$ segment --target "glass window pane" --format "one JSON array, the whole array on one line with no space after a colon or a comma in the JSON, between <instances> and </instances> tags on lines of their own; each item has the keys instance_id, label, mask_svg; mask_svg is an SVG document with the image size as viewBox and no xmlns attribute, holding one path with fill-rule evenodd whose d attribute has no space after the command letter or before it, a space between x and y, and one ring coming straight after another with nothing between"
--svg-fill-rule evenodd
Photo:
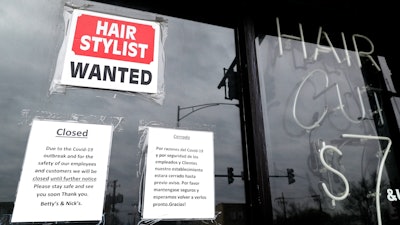
<instances>
[{"instance_id":1,"label":"glass window pane","mask_svg":"<svg viewBox=\"0 0 400 225\"><path fill-rule=\"evenodd\" d=\"M32 120L36 118L59 120L72 120L111 124L115 126L110 157L107 186L105 196L120 196L120 202L113 204L106 202L104 211L107 224L136 224L140 218L138 212L140 189L140 179L137 175L141 164L138 127L143 122L154 122L167 127L176 127L179 118L179 126L183 129L195 129L199 127L210 127L214 134L214 162L209 162L215 171L215 202L216 212L226 211L235 214L233 221L243 220L243 206L245 202L244 184L240 177L235 176L233 183L228 183L227 168L232 167L235 175L240 175L242 170L242 147L238 101L225 98L224 88L217 88L226 70L232 63L235 58L235 42L233 29L206 24L109 5L91 2L85 9L134 18L150 18L161 17L167 21L168 31L164 48L165 56L165 99L161 105L142 95L130 95L122 92L84 88L67 89L64 94L49 93L49 88L56 68L57 58L64 36L63 2L56 1L52 2L39 0L34 2L26 1L12 1L4 3L0 15L0 48L3 56L0 62L0 115L2 127L0 131L0 181L0 219L6 221L12 212ZM88 1L73 1L74 6L82 6Z\"/></svg>"},{"instance_id":2,"label":"glass window pane","mask_svg":"<svg viewBox=\"0 0 400 225\"><path fill-rule=\"evenodd\" d=\"M391 180L398 179L397 169L390 161L392 157L389 151L391 141L389 136L382 131L385 126L384 115L374 111L381 103L380 94L369 89L366 80L368 70L376 75L380 68L379 64L370 66L367 71L359 65L356 52L338 48L331 48L326 39L319 45L296 40L292 37L287 38L265 35L256 39L256 45L262 95L271 189L274 220L275 224L287 224L291 221L301 224L311 218L315 224L348 224L349 219L355 224L370 224L384 221L388 223L396 219L393 206L386 196ZM381 197L376 199L377 193L381 193Z\"/></svg>"}]
</instances>

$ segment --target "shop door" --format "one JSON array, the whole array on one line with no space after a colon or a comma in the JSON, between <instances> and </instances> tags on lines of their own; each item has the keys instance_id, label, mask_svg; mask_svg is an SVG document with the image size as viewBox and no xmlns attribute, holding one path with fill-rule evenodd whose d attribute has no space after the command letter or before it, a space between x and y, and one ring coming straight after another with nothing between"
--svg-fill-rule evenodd
<instances>
[{"instance_id":1,"label":"shop door","mask_svg":"<svg viewBox=\"0 0 400 225\"><path fill-rule=\"evenodd\" d=\"M55 205L43 204L49 202L59 203L73 197L62 192L74 193L83 192L105 199L100 221L74 221L77 215L62 215L63 221L55 219L58 223L69 222L118 225L147 223L198 224L204 223L217 224L245 224L245 192L242 177L243 167L240 116L240 103L232 84L236 74L234 29L222 27L110 5L85 1L53 1L34 1L11 1L2 5L0 20L0 31L2 56L0 62L0 116L1 120L0 141L2 148L0 152L0 224L10 224L20 185L23 165L30 159L26 153L33 121L70 122L89 124L111 125L113 129L109 158L104 169L106 170L105 191L100 193L84 188L66 190L64 186L58 189L35 186L39 180L28 179L27 191L32 189L31 199L17 199L20 205L35 203L34 208L18 218L34 218L35 222L55 222L43 220L46 210L53 213ZM66 22L65 15L77 9L160 23L160 55L154 60L160 64L157 90L154 94L75 85L53 86L60 62L61 50L71 24ZM166 184L158 192L154 191L152 211L163 212L173 209L174 213L182 211L184 204L191 205L190 217L182 214L173 218L162 216L144 221L142 215L145 202L145 182L147 159L143 151L143 128L151 127L185 131L202 131L212 133L212 139L204 140L213 144L206 150L214 151L208 161L203 160L187 163L183 158L173 158L173 154L164 157L167 162L192 164L190 168L212 171L213 179L189 180L193 183L200 183L198 189L195 184L184 186L185 179L177 177L155 180ZM63 159L42 158L44 149L36 149L44 164L37 163L34 167L38 174L33 175L51 179L56 176L68 176L67 167L57 167L56 163ZM203 207L193 207L201 200L175 201L166 198L176 199L181 195L213 199L214 204ZM95 60L87 67L88 77L91 70L92 79L102 79L98 74L106 67L94 68ZM205 210L210 211L209 207L215 212L212 218L196 218ZM201 193L187 193L182 191L185 187ZM82 196L80 204L90 203ZM71 184L87 185L79 180ZM141 82L140 78L133 76L134 81ZM168 192L172 188L178 188L176 192ZM152 142L157 142L158 137L152 137ZM42 211L43 217L34 214ZM175 186L169 182L179 182ZM79 70L74 63L75 72ZM49 186L56 183L48 181ZM63 213L62 209L55 212ZM99 41L98 45L106 43ZM90 211L95 209L85 208Z\"/></svg>"}]
</instances>

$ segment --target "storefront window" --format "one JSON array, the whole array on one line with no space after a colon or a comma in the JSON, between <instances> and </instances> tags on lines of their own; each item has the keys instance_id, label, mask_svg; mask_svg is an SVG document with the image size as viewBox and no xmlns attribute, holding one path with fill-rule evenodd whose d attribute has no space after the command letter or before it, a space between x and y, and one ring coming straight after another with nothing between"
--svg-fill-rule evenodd
<instances>
[{"instance_id":1,"label":"storefront window","mask_svg":"<svg viewBox=\"0 0 400 225\"><path fill-rule=\"evenodd\" d=\"M113 125L114 129L110 154L106 184L106 192L98 198L105 198L104 211L104 224L137 224L141 219L140 211L141 177L137 175L141 170L142 161L140 153L140 124L146 123L168 128L193 130L206 128L214 133L214 161L209 162L209 167L214 167L215 179L215 204L216 214L214 219L244 223L245 190L241 176L236 176L228 182L228 168L232 168L234 175L240 175L243 170L242 161L242 146L238 100L226 98L223 88L218 87L225 74L226 70L235 59L235 42L233 29L206 24L109 5L85 1L73 1L68 3L70 7L138 19L161 18L166 24L167 33L164 49L164 94L162 102L137 94L126 93L122 91L80 87L66 89L64 93L54 93L49 91L55 72L60 49L66 35L65 31L68 24L64 23L64 1L10 1L2 5L0 16L0 29L2 56L0 67L1 86L0 91L0 113L2 128L0 132L0 141L2 148L0 152L0 224L9 224L13 209L32 122L35 119L62 121L74 121Z\"/></svg>"},{"instance_id":2,"label":"storefront window","mask_svg":"<svg viewBox=\"0 0 400 225\"><path fill-rule=\"evenodd\" d=\"M380 61L373 54L373 43L363 35L343 36L341 47L333 46L328 33L320 30L317 43L311 43L304 39L301 26L297 30L296 35L285 35L277 20L278 36L258 36L255 41L262 96L264 121L270 179L274 224L374 224L392 224L399 219L393 204L393 197L396 187L391 182L398 179L397 168L391 161L393 157L390 151L393 137L381 131L387 124L380 94L371 90L369 81L366 81L367 71L364 67L368 62L368 70L379 75L385 62L383 56ZM364 46L356 45L362 42Z\"/></svg>"}]
</instances>

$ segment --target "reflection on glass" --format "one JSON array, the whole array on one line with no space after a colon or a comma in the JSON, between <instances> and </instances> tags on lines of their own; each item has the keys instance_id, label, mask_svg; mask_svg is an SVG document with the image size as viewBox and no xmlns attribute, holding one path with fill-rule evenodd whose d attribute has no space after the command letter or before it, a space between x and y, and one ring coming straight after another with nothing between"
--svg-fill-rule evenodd
<instances>
[{"instance_id":1,"label":"reflection on glass","mask_svg":"<svg viewBox=\"0 0 400 225\"><path fill-rule=\"evenodd\" d=\"M2 55L8 55L0 61L0 76L2 81L0 91L0 115L2 127L0 131L0 180L5 182L0 182L0 215L1 222L8 220L12 211L31 123L32 119L37 117L47 119L85 121L95 123L113 124L115 128L110 159L104 209L104 221L108 224L137 224L140 220L139 208L140 180L138 173L141 164L138 128L141 121L155 122L170 127L176 127L177 106L186 107L195 105L219 103L217 105L199 110L180 121L180 128L187 129L208 125L214 128L214 161L208 166L213 166L216 174L215 181L215 193L216 219L221 221L222 211L233 221L243 221L244 187L242 180L238 177L234 177L234 181L229 183L227 176L227 168L232 167L236 176L243 171L239 112L236 99L225 98L224 90L217 88L225 73L224 68L229 68L235 58L234 31L231 29L162 16L168 21L168 35L165 47L165 99L162 106L138 95L128 95L121 92L83 88L68 89L64 94L49 94L49 88L57 62L57 56L64 36L63 2L38 1L33 2L10 1L2 5L3 9L0 18L0 30ZM86 9L136 18L146 18L152 14L125 8L91 2ZM72 1L73 5L78 6L86 5L84 1Z\"/></svg>"},{"instance_id":2,"label":"reflection on glass","mask_svg":"<svg viewBox=\"0 0 400 225\"><path fill-rule=\"evenodd\" d=\"M279 224L307 224L312 220L314 224L347 224L352 221L356 224L388 224L396 219L393 206L386 196L390 181L389 169L385 164L386 157L391 157L387 150L391 147L390 137L382 137L378 130L383 124L383 114L374 113L374 109L380 105L376 93L370 90L366 84L364 72L356 62L359 56L367 57L345 49L332 48L318 44L305 43L303 38L286 37L283 35L279 37L265 36L256 40L257 55L262 93L266 138L270 173L283 176L272 176L270 183L273 201L274 223ZM295 182L288 184L287 179L286 168L293 168ZM323 32L327 44L332 45L327 34ZM380 67L375 63L371 70L380 71Z\"/></svg>"}]
</instances>

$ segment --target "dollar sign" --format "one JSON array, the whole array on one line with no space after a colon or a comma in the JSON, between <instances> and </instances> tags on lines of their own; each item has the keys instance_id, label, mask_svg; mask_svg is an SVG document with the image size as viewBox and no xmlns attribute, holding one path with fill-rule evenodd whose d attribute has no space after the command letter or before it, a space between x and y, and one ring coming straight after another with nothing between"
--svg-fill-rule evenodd
<instances>
[{"instance_id":1,"label":"dollar sign","mask_svg":"<svg viewBox=\"0 0 400 225\"><path fill-rule=\"evenodd\" d=\"M323 190L325 191L325 192L331 199L336 200L338 201L343 200L349 195L349 185L347 180L345 176L341 173L335 169L330 166L330 165L326 163L324 156L324 152L328 149L330 149L332 150L341 156L342 154L342 152L337 148L333 146L324 144L324 145L320 151L320 160L324 167L333 173L340 177L343 182L345 186L345 190L343 194L339 196L334 195L330 192L325 183L322 183Z\"/></svg>"}]
</instances>

